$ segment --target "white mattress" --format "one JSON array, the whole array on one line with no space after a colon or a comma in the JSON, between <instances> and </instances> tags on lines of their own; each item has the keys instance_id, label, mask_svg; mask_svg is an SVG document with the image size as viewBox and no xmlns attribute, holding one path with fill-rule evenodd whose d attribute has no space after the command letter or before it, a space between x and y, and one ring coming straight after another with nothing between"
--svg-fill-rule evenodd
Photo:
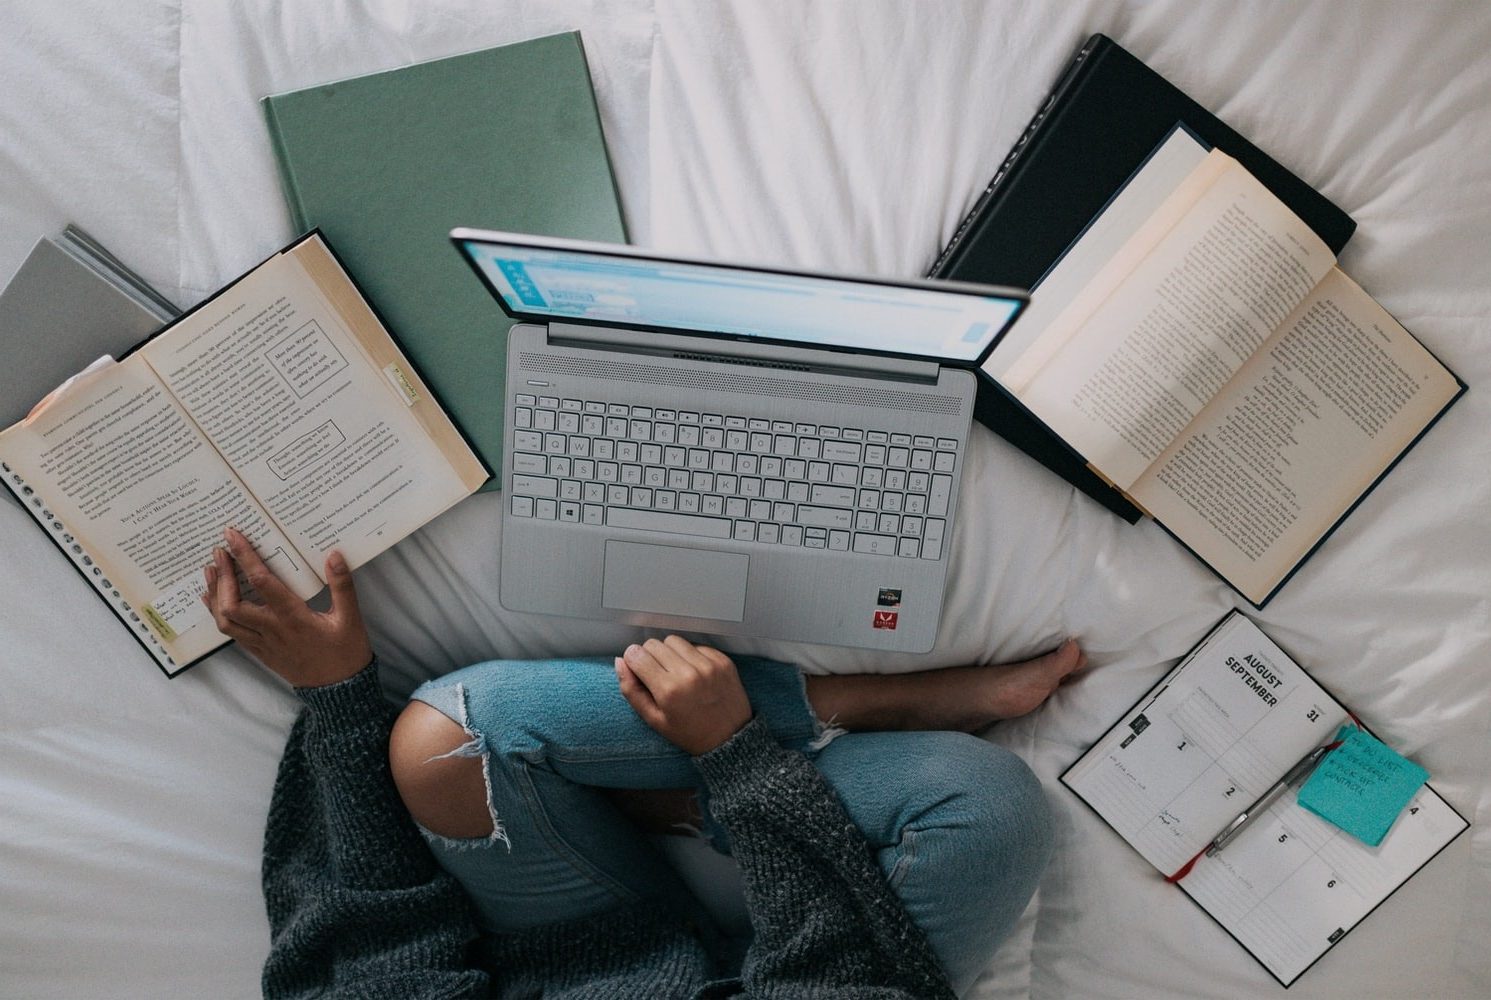
<instances>
[{"instance_id":1,"label":"white mattress","mask_svg":"<svg viewBox=\"0 0 1491 1000\"><path fill-rule=\"evenodd\" d=\"M1290 992L1303 997L1491 996L1491 528L1491 248L1491 8L1465 3L1047 3L537 2L120 3L63 0L0 9L0 278L14 270L37 237L76 220L173 298L191 302L291 238L256 101L265 94L568 28L583 31L631 230L637 241L674 249L899 275L920 274L976 196L1075 46L1095 29L1110 33L1344 207L1361 223L1341 264L1473 387L1260 616L1266 628L1388 740L1424 763L1442 793L1476 825L1308 973ZM58 555L11 504L0 510L0 996L254 996L268 934L257 882L265 808L294 699L234 650L167 683ZM1125 525L982 429L971 450L940 647L924 659L765 642L730 643L830 671L894 671L1022 656L1079 636L1094 666L1035 715L993 730L1046 780L1060 820L1058 855L1016 934L992 960L977 997L1271 997L1279 988L1249 957L1061 787L1055 777L1237 599L1154 525ZM634 636L624 629L504 612L495 600L498 502L485 495L466 502L359 573L364 602L396 687L477 659L613 650Z\"/></svg>"}]
</instances>

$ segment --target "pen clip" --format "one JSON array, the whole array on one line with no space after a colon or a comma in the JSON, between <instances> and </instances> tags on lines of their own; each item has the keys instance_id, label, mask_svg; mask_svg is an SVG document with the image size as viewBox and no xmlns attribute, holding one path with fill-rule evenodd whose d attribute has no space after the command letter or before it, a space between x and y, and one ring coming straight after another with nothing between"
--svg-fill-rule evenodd
<instances>
[{"instance_id":1,"label":"pen clip","mask_svg":"<svg viewBox=\"0 0 1491 1000\"><path fill-rule=\"evenodd\" d=\"M1252 813L1251 809L1240 814L1225 828L1215 837L1205 851L1206 856L1212 856L1222 849L1229 840L1246 825Z\"/></svg>"}]
</instances>

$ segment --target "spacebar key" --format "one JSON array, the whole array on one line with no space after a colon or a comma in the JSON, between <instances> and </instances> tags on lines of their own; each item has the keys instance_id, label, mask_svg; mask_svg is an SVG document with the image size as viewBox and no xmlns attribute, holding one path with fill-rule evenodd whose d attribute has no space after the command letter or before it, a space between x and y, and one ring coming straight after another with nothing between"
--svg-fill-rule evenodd
<instances>
[{"instance_id":1,"label":"spacebar key","mask_svg":"<svg viewBox=\"0 0 1491 1000\"><path fill-rule=\"evenodd\" d=\"M608 508L606 522L610 527L633 528L687 535L720 538L729 538L732 532L732 523L729 519L623 508Z\"/></svg>"}]
</instances>

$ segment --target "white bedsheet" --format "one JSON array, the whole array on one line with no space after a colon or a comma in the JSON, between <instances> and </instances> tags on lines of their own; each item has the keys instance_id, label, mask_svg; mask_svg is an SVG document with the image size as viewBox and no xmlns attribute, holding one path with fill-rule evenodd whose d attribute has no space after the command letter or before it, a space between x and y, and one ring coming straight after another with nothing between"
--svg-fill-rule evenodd
<instances>
[{"instance_id":1,"label":"white bedsheet","mask_svg":"<svg viewBox=\"0 0 1491 1000\"><path fill-rule=\"evenodd\" d=\"M1266 628L1385 738L1423 763L1473 828L1300 980L1291 993L1309 997L1491 996L1491 434L1491 58L1491 9L1474 3L908 2L396 2L16 2L0 7L0 279L16 268L35 239L75 220L179 302L194 301L291 238L257 104L261 95L560 30L582 30L631 230L636 241L673 249L908 276L925 270L1075 47L1090 31L1107 31L1345 208L1361 224L1341 264L1473 387L1260 616ZM167 683L20 511L0 506L0 996L254 996L268 935L257 882L264 813L294 699L234 650ZM1077 635L1094 666L1034 716L997 727L990 737L1021 752L1047 783L1060 821L1058 854L1031 908L976 990L978 997L1274 996L1278 986L1238 947L1055 782L1056 776L1231 605L1235 597L1155 526L1122 524L982 429L971 450L939 650L923 659L745 640L729 648L798 660L816 671L890 671L1023 656ZM358 575L394 688L480 658L608 651L634 638L628 629L504 612L496 602L497 500L472 498Z\"/></svg>"}]
</instances>

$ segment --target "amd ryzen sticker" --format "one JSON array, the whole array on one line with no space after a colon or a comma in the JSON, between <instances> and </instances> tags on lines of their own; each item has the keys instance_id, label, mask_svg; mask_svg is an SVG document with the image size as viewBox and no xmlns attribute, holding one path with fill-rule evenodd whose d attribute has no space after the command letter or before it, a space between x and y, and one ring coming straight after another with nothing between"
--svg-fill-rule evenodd
<instances>
[{"instance_id":1,"label":"amd ryzen sticker","mask_svg":"<svg viewBox=\"0 0 1491 1000\"><path fill-rule=\"evenodd\" d=\"M877 606L883 607L896 608L900 606L902 595L901 589L884 588L880 588L878 592Z\"/></svg>"},{"instance_id":2,"label":"amd ryzen sticker","mask_svg":"<svg viewBox=\"0 0 1491 1000\"><path fill-rule=\"evenodd\" d=\"M873 617L873 628L878 629L896 630L898 621L898 612L890 611L875 611Z\"/></svg>"}]
</instances>

